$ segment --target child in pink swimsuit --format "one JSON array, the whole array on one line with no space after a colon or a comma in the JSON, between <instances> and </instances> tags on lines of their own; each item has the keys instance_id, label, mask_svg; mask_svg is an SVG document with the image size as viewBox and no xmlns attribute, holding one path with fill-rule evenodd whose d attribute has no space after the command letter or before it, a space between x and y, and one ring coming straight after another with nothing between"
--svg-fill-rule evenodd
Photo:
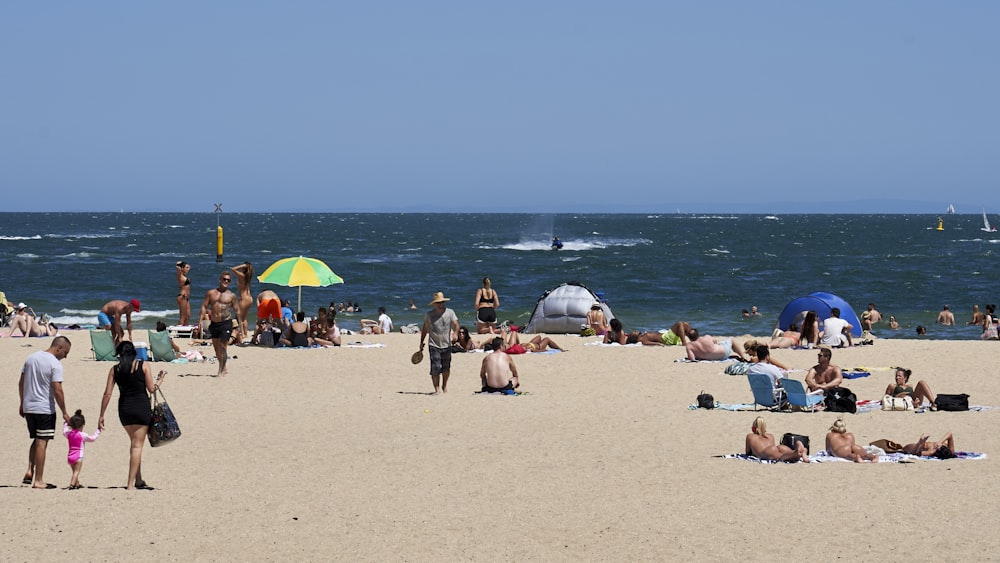
<instances>
[{"instance_id":1,"label":"child in pink swimsuit","mask_svg":"<svg viewBox=\"0 0 1000 563\"><path fill-rule=\"evenodd\" d=\"M68 422L64 424L63 434L67 437L69 444L69 449L67 460L72 469L72 473L71 482L68 488L72 490L79 489L83 487L79 482L79 474L82 468L84 453L84 442L94 442L101 434L101 430L97 429L95 433L91 436L81 431L85 424L85 419L80 409L78 409Z\"/></svg>"}]
</instances>

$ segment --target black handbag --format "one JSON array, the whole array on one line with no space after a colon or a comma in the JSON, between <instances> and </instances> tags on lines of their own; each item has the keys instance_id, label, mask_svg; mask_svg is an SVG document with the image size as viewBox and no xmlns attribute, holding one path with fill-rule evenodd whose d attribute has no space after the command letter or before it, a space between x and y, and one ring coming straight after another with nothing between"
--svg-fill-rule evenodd
<instances>
[{"instance_id":1,"label":"black handbag","mask_svg":"<svg viewBox=\"0 0 1000 563\"><path fill-rule=\"evenodd\" d=\"M939 411L969 411L968 394L938 394L936 398L936 404Z\"/></svg>"},{"instance_id":2,"label":"black handbag","mask_svg":"<svg viewBox=\"0 0 1000 563\"><path fill-rule=\"evenodd\" d=\"M795 442L800 441L805 448L808 455L810 448L810 444L809 437L807 436L790 433L785 433L782 437L781 444L788 447L793 450L797 449Z\"/></svg>"},{"instance_id":3,"label":"black handbag","mask_svg":"<svg viewBox=\"0 0 1000 563\"><path fill-rule=\"evenodd\" d=\"M171 409L167 403L160 389L156 388L150 398L151 402L152 417L147 437L151 447L156 447L171 443L182 435L178 425L177 420ZM159 399L156 397L159 393Z\"/></svg>"},{"instance_id":4,"label":"black handbag","mask_svg":"<svg viewBox=\"0 0 1000 563\"><path fill-rule=\"evenodd\" d=\"M713 395L702 392L697 397L697 401L699 408L711 409L715 409L715 401Z\"/></svg>"}]
</instances>

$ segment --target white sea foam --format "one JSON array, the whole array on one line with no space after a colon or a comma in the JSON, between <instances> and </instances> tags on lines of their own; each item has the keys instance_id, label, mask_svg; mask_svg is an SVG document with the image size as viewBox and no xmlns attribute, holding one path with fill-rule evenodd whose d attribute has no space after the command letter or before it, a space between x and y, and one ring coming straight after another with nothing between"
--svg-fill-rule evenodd
<instances>
[{"instance_id":1,"label":"white sea foam","mask_svg":"<svg viewBox=\"0 0 1000 563\"><path fill-rule=\"evenodd\" d=\"M42 238L41 235L27 236L22 236L7 235L3 236L0 236L0 240L14 241L31 240L39 240Z\"/></svg>"},{"instance_id":2,"label":"white sea foam","mask_svg":"<svg viewBox=\"0 0 1000 563\"><path fill-rule=\"evenodd\" d=\"M38 258L39 256L35 254L31 253L21 253L16 255L18 256L16 257L27 259Z\"/></svg>"},{"instance_id":3,"label":"white sea foam","mask_svg":"<svg viewBox=\"0 0 1000 563\"><path fill-rule=\"evenodd\" d=\"M651 240L643 238L624 238L620 239L572 239L562 240L563 245L562 252L569 251L587 251L617 247L631 247L651 244ZM551 241L523 241L521 242L502 245L498 247L507 250L528 251L551 251ZM485 249L498 248L485 245L479 247Z\"/></svg>"}]
</instances>

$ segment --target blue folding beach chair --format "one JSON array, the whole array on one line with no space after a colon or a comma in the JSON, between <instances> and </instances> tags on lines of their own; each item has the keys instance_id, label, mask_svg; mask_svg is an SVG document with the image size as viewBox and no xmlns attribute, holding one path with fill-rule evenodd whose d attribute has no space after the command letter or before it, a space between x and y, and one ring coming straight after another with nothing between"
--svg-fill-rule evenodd
<instances>
[{"instance_id":1,"label":"blue folding beach chair","mask_svg":"<svg viewBox=\"0 0 1000 563\"><path fill-rule=\"evenodd\" d=\"M765 374L759 373L752 373L747 375L748 380L754 397L754 409L757 410L757 405L761 405L772 410L780 408L784 400L784 390L780 388L776 388L772 385L770 377Z\"/></svg>"},{"instance_id":2,"label":"blue folding beach chair","mask_svg":"<svg viewBox=\"0 0 1000 563\"><path fill-rule=\"evenodd\" d=\"M825 395L820 391L811 393L807 393L802 382L794 379L782 378L781 383L786 393L788 404L815 412L816 405L824 401Z\"/></svg>"}]
</instances>

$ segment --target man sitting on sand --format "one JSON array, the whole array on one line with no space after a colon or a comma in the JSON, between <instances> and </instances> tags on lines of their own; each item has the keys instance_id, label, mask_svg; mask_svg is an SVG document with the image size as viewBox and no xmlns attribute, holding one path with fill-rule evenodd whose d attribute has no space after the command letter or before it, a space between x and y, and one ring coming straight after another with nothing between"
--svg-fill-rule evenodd
<instances>
[{"instance_id":1,"label":"man sitting on sand","mask_svg":"<svg viewBox=\"0 0 1000 563\"><path fill-rule=\"evenodd\" d=\"M699 335L697 329L691 328L687 332L687 337L689 341L686 346L688 360L692 361L707 360L714 361L725 360L735 356L742 361L747 361L741 351L742 347L734 339L716 339L709 335Z\"/></svg>"},{"instance_id":2,"label":"man sitting on sand","mask_svg":"<svg viewBox=\"0 0 1000 563\"><path fill-rule=\"evenodd\" d=\"M820 335L821 340L821 344L833 347L853 346L851 330L854 326L839 317L841 312L839 308L833 307L830 311L830 317L824 321L824 328Z\"/></svg>"},{"instance_id":3,"label":"man sitting on sand","mask_svg":"<svg viewBox=\"0 0 1000 563\"><path fill-rule=\"evenodd\" d=\"M824 392L835 387L839 387L843 380L842 371L840 367L831 363L832 357L832 350L825 348L821 348L818 352L818 363L810 369L806 376L805 380L810 392L820 390Z\"/></svg>"},{"instance_id":4,"label":"man sitting on sand","mask_svg":"<svg viewBox=\"0 0 1000 563\"><path fill-rule=\"evenodd\" d=\"M139 313L141 305L139 299L133 299L128 302L121 300L115 300L107 303L103 306L98 314L98 328L111 330L114 340L115 347L119 344L125 335L121 325L121 316L125 315L126 321L126 329L129 335L129 340L132 341L132 323L131 314L134 312Z\"/></svg>"},{"instance_id":5,"label":"man sitting on sand","mask_svg":"<svg viewBox=\"0 0 1000 563\"><path fill-rule=\"evenodd\" d=\"M794 450L784 445L777 445L773 436L766 431L766 425L764 419L758 416L754 421L751 428L752 432L746 436L745 449L746 455L751 455L763 460L792 461L798 461L809 462L805 448L801 441L795 440L796 449Z\"/></svg>"},{"instance_id":6,"label":"man sitting on sand","mask_svg":"<svg viewBox=\"0 0 1000 563\"><path fill-rule=\"evenodd\" d=\"M850 460L857 463L865 460L873 462L878 462L878 456L866 452L863 447L856 445L854 434L847 432L846 424L842 418L838 418L830 428L825 441L827 451L830 455Z\"/></svg>"},{"instance_id":7,"label":"man sitting on sand","mask_svg":"<svg viewBox=\"0 0 1000 563\"><path fill-rule=\"evenodd\" d=\"M494 337L491 342L494 351L486 356L482 363L480 372L482 387L482 392L498 392L508 394L514 394L514 390L519 387L519 379L516 366L512 358L502 350L504 343L502 337Z\"/></svg>"}]
</instances>

